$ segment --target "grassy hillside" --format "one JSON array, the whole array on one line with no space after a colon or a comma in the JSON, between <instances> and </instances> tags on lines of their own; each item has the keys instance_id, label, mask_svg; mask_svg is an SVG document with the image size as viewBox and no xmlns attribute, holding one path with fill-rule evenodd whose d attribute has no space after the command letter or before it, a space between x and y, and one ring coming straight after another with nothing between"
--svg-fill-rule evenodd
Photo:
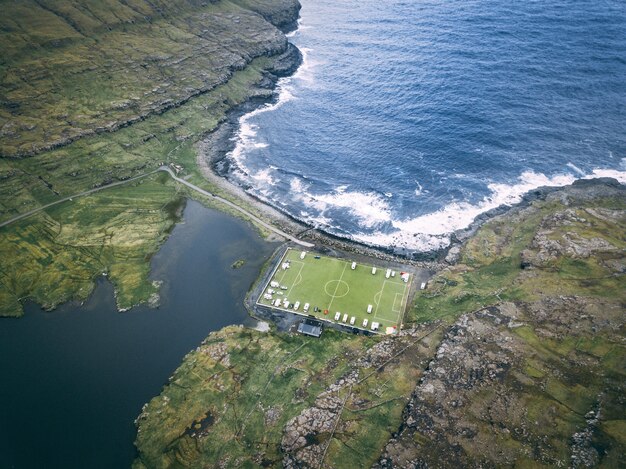
<instances>
[{"instance_id":1,"label":"grassy hillside","mask_svg":"<svg viewBox=\"0 0 626 469\"><path fill-rule=\"evenodd\" d=\"M143 0L89 0L85 1L27 0L18 2L2 0L0 4L3 14L0 18L0 47L3 51L0 66L0 154L5 157L31 155L65 144L84 136L113 130L174 107L227 81L236 70L241 70L255 57L280 53L286 49L286 37L261 16L285 21L277 12L282 12L285 17L298 11L296 2L240 2L252 5L253 10L243 7L236 1L203 2L190 0L148 2Z\"/></svg>"},{"instance_id":2,"label":"grassy hillside","mask_svg":"<svg viewBox=\"0 0 626 469\"><path fill-rule=\"evenodd\" d=\"M297 51L288 47L284 35L266 18L281 26L296 18L300 4L290 0L198 2L190 1L164 2L95 1L71 2L14 2L1 0L0 41L3 51L0 67L0 153L6 157L0 159L0 221L79 192L150 171L163 162L180 164L194 183L220 193L205 182L196 166L196 143L222 121L229 110L253 97L269 98L276 60L298 61ZM72 298L84 298L92 288L94 276L108 270L118 289L118 304L125 308L149 297L154 288L147 283L148 259L166 236L173 220L167 208L175 188L162 182L152 186L149 196L135 201L126 188L115 188L91 198L92 209L75 218L76 203L64 203L43 214L0 229L0 250L12 253L11 261L3 261L0 283L0 316L21 314L20 302L29 297L49 307ZM114 255L84 256L84 233L98 229L115 235L114 239L131 238L146 221L137 204L157 211L155 229L144 231L150 235L142 243L126 245L126 255L135 267L116 271ZM62 243L49 225L59 225L72 218L75 228L64 231ZM115 197L117 212L97 204ZM32 155L19 158L6 158L18 155Z\"/></svg>"},{"instance_id":3,"label":"grassy hillside","mask_svg":"<svg viewBox=\"0 0 626 469\"><path fill-rule=\"evenodd\" d=\"M139 418L137 444L140 456L133 467L141 468L194 467L278 467L296 460L304 460L314 465L352 468L369 466L374 463L382 446L397 426L404 406L428 356L433 353L439 331L429 334L431 329L417 329L395 340L354 336L327 330L319 341L296 335L262 333L231 326L211 335L194 351L187 356L162 393L145 406Z\"/></svg>"}]
</instances>

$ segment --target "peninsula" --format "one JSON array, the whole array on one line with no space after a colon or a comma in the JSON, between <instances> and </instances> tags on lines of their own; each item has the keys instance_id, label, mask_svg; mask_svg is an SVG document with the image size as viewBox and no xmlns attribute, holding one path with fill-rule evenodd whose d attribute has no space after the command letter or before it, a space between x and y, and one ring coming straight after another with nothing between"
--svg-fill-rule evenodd
<instances>
[{"instance_id":1,"label":"peninsula","mask_svg":"<svg viewBox=\"0 0 626 469\"><path fill-rule=\"evenodd\" d=\"M624 331L626 295L626 187L610 178L581 181L567 187L536 189L520 205L490 213L465 232L458 234L451 248L430 254L429 262L395 258L386 252L328 237L268 209L215 175L198 154L228 133L222 126L242 107L271 101L277 80L296 71L302 56L284 34L296 26L301 4L296 0L122 0L66 2L51 0L2 1L0 99L0 316L21 317L25 301L34 301L49 310L71 300L86 301L102 274L112 283L119 312L144 302L158 306L159 283L149 281L150 262L179 220L187 198L250 221L267 240L276 241L276 259L311 266L306 282L328 282L332 302L345 282L362 296L336 303L359 313L318 308L324 296L302 284L301 272L277 276L269 260L245 301L252 314L278 320L257 329L233 325L211 333L186 356L158 395L137 410L134 469L217 467L355 468L474 467L621 467L626 449L626 349ZM294 326L308 310L328 326L319 337L298 334ZM300 296L289 302L268 291L273 281ZM371 315L380 302L392 313L372 329ZM236 275L248 265L243 259L227 262L229 274ZM342 275L367 266L347 283Z\"/></svg>"}]
</instances>

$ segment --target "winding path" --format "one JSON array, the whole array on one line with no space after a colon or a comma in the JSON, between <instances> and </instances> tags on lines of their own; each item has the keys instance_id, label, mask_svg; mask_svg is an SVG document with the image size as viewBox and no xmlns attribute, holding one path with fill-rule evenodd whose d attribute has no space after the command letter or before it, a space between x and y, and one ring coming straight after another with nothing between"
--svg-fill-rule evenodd
<instances>
[{"instance_id":1,"label":"winding path","mask_svg":"<svg viewBox=\"0 0 626 469\"><path fill-rule=\"evenodd\" d=\"M39 207L35 209L25 212L3 222L0 222L0 228L13 223L17 221L31 216L45 209L73 199L74 198L85 196L113 187L125 184L132 181L144 178L157 172L163 169L159 168L158 169L127 179L101 186L96 188L71 195Z\"/></svg>"},{"instance_id":2,"label":"winding path","mask_svg":"<svg viewBox=\"0 0 626 469\"><path fill-rule=\"evenodd\" d=\"M166 166L162 166L157 169L122 181L119 181L75 194L58 200L21 214L0 223L0 228L8 225L20 220L31 216L45 209L73 199L73 198L85 196L110 188L128 183L151 175L161 171L166 172L176 181L199 193L212 198L236 210L245 215L263 227L291 241L304 247L310 248L314 247L314 244L303 241L273 226L245 209L230 201L207 191L187 181L176 176L172 170Z\"/></svg>"},{"instance_id":3,"label":"winding path","mask_svg":"<svg viewBox=\"0 0 626 469\"><path fill-rule=\"evenodd\" d=\"M185 180L177 177L169 167L163 166L156 171L166 171L176 181L190 188L199 193L212 198L238 211L253 220L260 225L277 234L291 241L304 247L310 248L314 247L314 244L300 240L297 238L275 227L241 207L231 201L204 190Z\"/></svg>"}]
</instances>

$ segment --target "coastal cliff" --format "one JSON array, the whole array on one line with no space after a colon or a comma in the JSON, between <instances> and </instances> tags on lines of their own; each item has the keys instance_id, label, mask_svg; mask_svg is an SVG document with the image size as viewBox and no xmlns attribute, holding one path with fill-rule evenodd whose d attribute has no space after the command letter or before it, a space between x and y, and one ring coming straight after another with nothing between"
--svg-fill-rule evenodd
<instances>
[{"instance_id":1,"label":"coastal cliff","mask_svg":"<svg viewBox=\"0 0 626 469\"><path fill-rule=\"evenodd\" d=\"M121 128L176 107L229 81L235 71L244 69L255 57L281 55L287 48L287 38L275 27L286 27L298 19L299 3L295 0L283 0L279 2L237 0L205 2L182 0L171 2L85 2L74 4L45 0L22 2L3 1L0 26L4 32L0 44L3 50L0 110L0 157L30 156L65 145L84 137Z\"/></svg>"}]
</instances>

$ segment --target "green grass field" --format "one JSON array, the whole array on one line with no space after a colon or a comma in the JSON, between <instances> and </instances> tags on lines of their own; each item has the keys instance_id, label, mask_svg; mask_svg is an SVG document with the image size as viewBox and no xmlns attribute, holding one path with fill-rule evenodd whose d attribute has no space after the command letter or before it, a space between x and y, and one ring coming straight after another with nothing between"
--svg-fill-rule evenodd
<instances>
[{"instance_id":1,"label":"green grass field","mask_svg":"<svg viewBox=\"0 0 626 469\"><path fill-rule=\"evenodd\" d=\"M376 266L376 273L372 274L374 265L358 264L352 270L352 261L322 256L309 252L301 259L301 250L288 249L281 260L257 301L259 305L296 313L315 316L321 319L363 329L371 330L374 323L379 323L378 332L393 333L400 327L406 306L411 277L407 283L402 280L400 271L396 271L395 276L386 278L386 268ZM289 268L283 269L284 263L289 263ZM280 306L275 305L276 300L281 300ZM340 313L339 320L335 319L337 313ZM305 312L305 306L308 302L309 308ZM371 313L366 312L371 304Z\"/></svg>"}]
</instances>

